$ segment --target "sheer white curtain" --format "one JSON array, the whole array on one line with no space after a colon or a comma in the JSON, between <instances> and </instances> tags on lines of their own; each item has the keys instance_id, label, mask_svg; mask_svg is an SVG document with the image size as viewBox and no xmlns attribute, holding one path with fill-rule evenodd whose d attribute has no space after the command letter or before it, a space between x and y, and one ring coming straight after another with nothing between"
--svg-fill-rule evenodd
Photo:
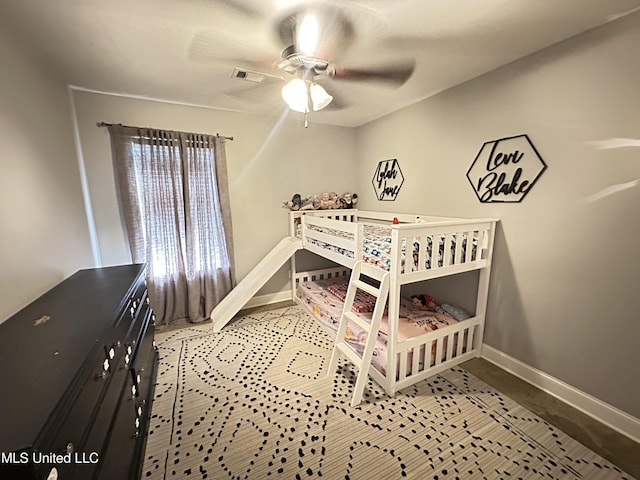
<instances>
[{"instance_id":1,"label":"sheer white curtain","mask_svg":"<svg viewBox=\"0 0 640 480\"><path fill-rule=\"evenodd\" d=\"M128 236L133 262L147 264L147 283L151 304L158 319L163 325L183 320L198 322L205 320L213 308L234 286L233 246L225 151L225 139L215 136L113 125L109 126L121 208Z\"/></svg>"}]
</instances>

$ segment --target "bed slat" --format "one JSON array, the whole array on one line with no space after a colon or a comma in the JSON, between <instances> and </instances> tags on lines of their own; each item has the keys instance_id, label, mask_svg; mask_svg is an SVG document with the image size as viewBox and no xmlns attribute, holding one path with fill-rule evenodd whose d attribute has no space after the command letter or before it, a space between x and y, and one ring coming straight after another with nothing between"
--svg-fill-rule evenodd
<instances>
[{"instance_id":1,"label":"bed slat","mask_svg":"<svg viewBox=\"0 0 640 480\"><path fill-rule=\"evenodd\" d=\"M421 349L412 349L412 364L411 373L414 374L419 371L419 366L421 358L420 359L422 353Z\"/></svg>"},{"instance_id":2,"label":"bed slat","mask_svg":"<svg viewBox=\"0 0 640 480\"><path fill-rule=\"evenodd\" d=\"M465 329L465 330L458 333L458 340L456 344L456 357L459 357L463 352L465 335L467 335L468 329Z\"/></svg>"},{"instance_id":3,"label":"bed slat","mask_svg":"<svg viewBox=\"0 0 640 480\"><path fill-rule=\"evenodd\" d=\"M408 352L401 352L399 355L399 380L402 380L406 378L407 374L407 360Z\"/></svg>"},{"instance_id":4,"label":"bed slat","mask_svg":"<svg viewBox=\"0 0 640 480\"><path fill-rule=\"evenodd\" d=\"M470 231L466 233L466 245L464 258L464 262L467 263L472 260L471 259L471 258L473 250L474 231Z\"/></svg>"},{"instance_id":5,"label":"bed slat","mask_svg":"<svg viewBox=\"0 0 640 480\"><path fill-rule=\"evenodd\" d=\"M425 269L427 258L427 236L422 236L417 238L419 247L419 256L417 268L418 271Z\"/></svg>"},{"instance_id":6,"label":"bed slat","mask_svg":"<svg viewBox=\"0 0 640 480\"><path fill-rule=\"evenodd\" d=\"M462 257L462 250L463 244L466 240L466 235L463 233L459 233L457 234L456 235L456 244L454 256L455 258L455 262L453 263L464 263L464 259Z\"/></svg>"},{"instance_id":7,"label":"bed slat","mask_svg":"<svg viewBox=\"0 0 640 480\"><path fill-rule=\"evenodd\" d=\"M453 353L455 341L459 335L456 333L453 334L450 334L447 339L447 343L446 356L445 360L449 360L453 358Z\"/></svg>"}]
</instances>

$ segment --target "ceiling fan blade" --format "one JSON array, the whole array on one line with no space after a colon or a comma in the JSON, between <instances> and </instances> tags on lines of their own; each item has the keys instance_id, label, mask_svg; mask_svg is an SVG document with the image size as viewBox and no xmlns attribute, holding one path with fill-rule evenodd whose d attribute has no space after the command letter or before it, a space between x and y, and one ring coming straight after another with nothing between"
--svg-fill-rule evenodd
<instances>
[{"instance_id":1,"label":"ceiling fan blade","mask_svg":"<svg viewBox=\"0 0 640 480\"><path fill-rule=\"evenodd\" d=\"M369 81L389 84L398 87L404 84L412 75L415 69L415 60L409 61L393 65L389 65L381 67L365 68L356 68L336 67L330 72L330 76L338 80L361 81Z\"/></svg>"},{"instance_id":2,"label":"ceiling fan blade","mask_svg":"<svg viewBox=\"0 0 640 480\"><path fill-rule=\"evenodd\" d=\"M229 38L219 32L214 31L212 32L200 32L194 35L189 46L189 59L195 63L215 64L219 62L224 62L230 64L251 67L255 69L271 69L274 65L272 53L264 51L254 45L244 45Z\"/></svg>"},{"instance_id":3,"label":"ceiling fan blade","mask_svg":"<svg viewBox=\"0 0 640 480\"><path fill-rule=\"evenodd\" d=\"M257 84L255 86L247 85L231 91L225 92L225 95L243 102L256 105L265 103L277 99L280 103L280 90L284 83L285 82L274 82L270 81L265 83Z\"/></svg>"},{"instance_id":4,"label":"ceiling fan blade","mask_svg":"<svg viewBox=\"0 0 640 480\"><path fill-rule=\"evenodd\" d=\"M248 5L248 2L241 0L223 0L222 3L224 7L222 8L227 8L247 17L263 17L265 13L264 11L255 7L255 5Z\"/></svg>"}]
</instances>

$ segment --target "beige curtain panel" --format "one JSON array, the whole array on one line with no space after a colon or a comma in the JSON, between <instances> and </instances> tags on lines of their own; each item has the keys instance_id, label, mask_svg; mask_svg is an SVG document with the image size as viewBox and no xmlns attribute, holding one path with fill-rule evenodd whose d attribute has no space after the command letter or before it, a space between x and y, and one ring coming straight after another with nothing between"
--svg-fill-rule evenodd
<instances>
[{"instance_id":1,"label":"beige curtain panel","mask_svg":"<svg viewBox=\"0 0 640 480\"><path fill-rule=\"evenodd\" d=\"M147 264L147 283L151 305L160 324L170 324L179 321L200 322L209 317L211 311L235 285L233 243L224 137L108 124L122 216L125 224L133 262Z\"/></svg>"}]
</instances>

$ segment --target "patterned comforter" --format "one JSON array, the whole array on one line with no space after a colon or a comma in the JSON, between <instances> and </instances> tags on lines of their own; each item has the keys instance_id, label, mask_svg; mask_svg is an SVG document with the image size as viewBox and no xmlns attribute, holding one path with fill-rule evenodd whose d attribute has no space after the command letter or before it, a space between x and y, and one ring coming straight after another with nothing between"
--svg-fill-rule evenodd
<instances>
[{"instance_id":1,"label":"patterned comforter","mask_svg":"<svg viewBox=\"0 0 640 480\"><path fill-rule=\"evenodd\" d=\"M416 239L412 242L402 241L401 249L402 261L402 269L409 267L409 271L418 268L421 247L426 249L424 269L431 269L432 255L435 240L436 246L436 255L432 258L437 259L437 267L443 267L446 255L450 255L448 264L463 263L466 257L467 241L466 235L462 235L462 243L460 251L461 259L456 259L457 234L453 234L451 239L449 252L445 252L446 239L445 235L430 236L421 242ZM364 224L363 229L362 252L362 260L385 270L390 270L392 261L391 252L392 240L390 227L382 225ZM313 239L308 239L309 242L323 249L332 251L351 259L355 258L355 251ZM353 235L338 230L310 225L310 229L349 240L354 240ZM471 258L475 259L477 250L477 239L473 238ZM407 265L406 257L411 258L411 262Z\"/></svg>"}]
</instances>

